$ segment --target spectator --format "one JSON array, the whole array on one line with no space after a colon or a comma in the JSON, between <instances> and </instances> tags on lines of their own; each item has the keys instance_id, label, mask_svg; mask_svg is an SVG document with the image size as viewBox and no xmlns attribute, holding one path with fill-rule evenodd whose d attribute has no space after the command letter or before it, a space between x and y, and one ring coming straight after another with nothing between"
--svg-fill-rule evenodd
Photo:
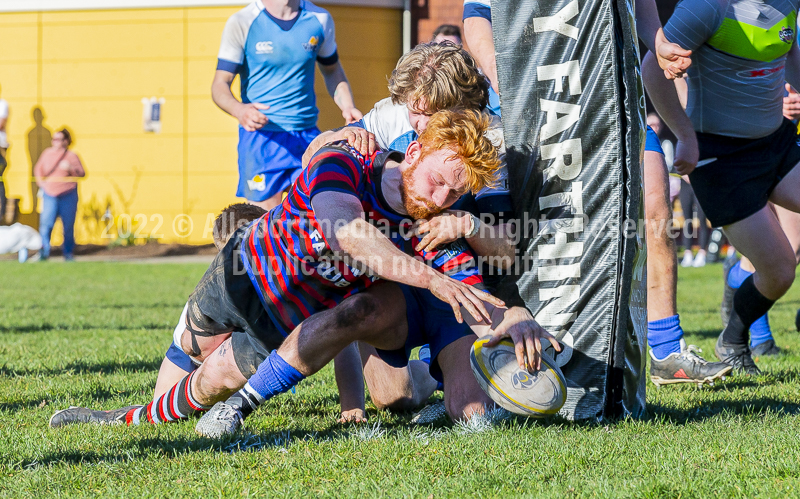
<instances>
[{"instance_id":1,"label":"spectator","mask_svg":"<svg viewBox=\"0 0 800 499\"><path fill-rule=\"evenodd\" d=\"M85 177L85 171L81 162L77 155L68 149L73 141L68 129L64 128L54 134L52 138L52 146L44 150L40 156L34 168L34 176L39 187L43 192L43 209L40 220L40 232L42 239L41 261L47 260L50 252L50 237L57 217L61 217L64 235L63 254L66 261L73 261L74 239L74 224L77 210L78 196L76 178Z\"/></svg>"},{"instance_id":2,"label":"spectator","mask_svg":"<svg viewBox=\"0 0 800 499\"><path fill-rule=\"evenodd\" d=\"M346 124L362 119L362 113L355 107L352 92L338 57L333 18L328 12L304 0L256 0L229 18L222 35L217 67L212 86L212 98L221 109L239 120L239 183L236 195L267 210L279 204L283 194L302 171L301 158L308 145L320 132L316 125L318 114L314 89L315 62L318 64L328 91L341 111ZM235 99L230 88L236 74L240 74L242 103Z\"/></svg>"},{"instance_id":3,"label":"spectator","mask_svg":"<svg viewBox=\"0 0 800 499\"><path fill-rule=\"evenodd\" d=\"M445 41L451 42L457 45L462 45L462 40L460 28L454 25L444 24L436 28L434 32L432 41L435 43L441 43Z\"/></svg>"},{"instance_id":4,"label":"spectator","mask_svg":"<svg viewBox=\"0 0 800 499\"><path fill-rule=\"evenodd\" d=\"M6 205L7 201L5 188L4 177L7 164L7 150L8 146L6 130L9 113L9 107L6 100L0 98L0 223L5 223L6 213Z\"/></svg>"},{"instance_id":5,"label":"spectator","mask_svg":"<svg viewBox=\"0 0 800 499\"><path fill-rule=\"evenodd\" d=\"M690 184L681 180L680 192L679 196L684 218L684 224L681 233L684 249L683 258L681 262L681 267L703 267L706 263L706 255L708 247L711 230L708 225L707 220ZM692 252L693 243L696 238L699 249L694 258ZM698 222L695 224L695 218Z\"/></svg>"}]
</instances>

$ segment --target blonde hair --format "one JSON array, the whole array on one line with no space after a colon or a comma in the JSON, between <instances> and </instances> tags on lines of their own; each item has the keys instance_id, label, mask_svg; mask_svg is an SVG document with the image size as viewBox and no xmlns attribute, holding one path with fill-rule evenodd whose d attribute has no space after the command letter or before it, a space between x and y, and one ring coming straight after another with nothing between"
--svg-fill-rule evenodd
<instances>
[{"instance_id":1,"label":"blonde hair","mask_svg":"<svg viewBox=\"0 0 800 499\"><path fill-rule=\"evenodd\" d=\"M489 85L486 79L479 71L473 58L461 47L448 42L441 43L424 43L417 46L400 59L389 80L389 89L393 103L408 105L413 111L430 113L455 107L482 110L488 105Z\"/></svg>"},{"instance_id":2,"label":"blonde hair","mask_svg":"<svg viewBox=\"0 0 800 499\"><path fill-rule=\"evenodd\" d=\"M467 187L473 194L486 187L493 187L496 182L496 174L500 166L499 153L493 144L485 135L490 128L491 120L487 115L473 110L442 110L432 115L424 132L420 135L418 140L422 147L420 160L430 153L445 148L450 149L453 153L450 159L459 159L464 163Z\"/></svg>"}]
</instances>

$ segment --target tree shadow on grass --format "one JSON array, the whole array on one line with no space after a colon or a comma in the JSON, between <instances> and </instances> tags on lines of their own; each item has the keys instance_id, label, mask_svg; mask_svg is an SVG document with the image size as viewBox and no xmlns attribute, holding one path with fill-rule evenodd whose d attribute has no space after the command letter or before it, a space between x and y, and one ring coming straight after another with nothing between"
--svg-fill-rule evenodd
<instances>
[{"instance_id":1,"label":"tree shadow on grass","mask_svg":"<svg viewBox=\"0 0 800 499\"><path fill-rule=\"evenodd\" d=\"M143 459L154 454L165 457L172 458L184 454L205 451L224 453L230 453L271 449L284 449L294 443L311 440L320 439L320 432L294 429L257 434L244 431L230 437L215 439L187 436L168 436L138 439L132 434L125 443L109 452L95 451L83 449L66 449L48 453L40 458L15 459L7 459L7 463L15 461L14 468L26 469L56 465L64 465L129 462ZM109 432L124 432L129 430L123 426L108 427ZM325 440L340 440L348 436L326 435ZM197 420L190 420L179 424L195 424ZM4 460L10 456L3 456Z\"/></svg>"},{"instance_id":2,"label":"tree shadow on grass","mask_svg":"<svg viewBox=\"0 0 800 499\"><path fill-rule=\"evenodd\" d=\"M144 330L169 330L170 326L162 324L153 324L155 323L132 325L121 325L119 324L111 326L107 323L95 325L89 324L62 324L44 323L42 324L35 324L19 326L10 326L0 325L0 333L37 333L57 330L60 331L69 331L71 330L84 331L96 329L122 331L131 330L135 330L139 331Z\"/></svg>"},{"instance_id":3,"label":"tree shadow on grass","mask_svg":"<svg viewBox=\"0 0 800 499\"><path fill-rule=\"evenodd\" d=\"M718 338L723 328L720 322L720 327L716 329L694 330L690 331L686 331L687 336L698 336L704 339L709 339L714 338ZM704 355L706 359L713 360L715 355L711 352L710 357Z\"/></svg>"},{"instance_id":4,"label":"tree shadow on grass","mask_svg":"<svg viewBox=\"0 0 800 499\"><path fill-rule=\"evenodd\" d=\"M162 358L155 358L151 359L133 359L92 362L81 360L71 362L63 366L49 367L15 367L5 364L0 367L0 376L15 377L42 376L58 376L68 374L72 375L91 374L113 374L134 372L157 371L162 363Z\"/></svg>"},{"instance_id":5,"label":"tree shadow on grass","mask_svg":"<svg viewBox=\"0 0 800 499\"><path fill-rule=\"evenodd\" d=\"M747 400L721 400L698 403L689 408L674 408L659 404L647 404L647 414L643 419L647 421L666 421L674 424L683 425L706 420L721 414L728 416L740 415L749 416L772 414L777 414L785 416L791 416L800 414L800 404L781 399L770 397L760 397Z\"/></svg>"},{"instance_id":6,"label":"tree shadow on grass","mask_svg":"<svg viewBox=\"0 0 800 499\"><path fill-rule=\"evenodd\" d=\"M84 392L67 394L72 398L85 397L91 399L91 407L106 410L115 408L113 407L102 407L104 401L115 399L124 399L130 397L134 397L141 396L141 389L121 390L114 388L93 388ZM13 412L17 411L35 409L46 407L50 408L54 412L62 409L66 409L69 405L59 406L54 404L52 398L39 396L40 397L32 397L12 402L4 402L0 403L0 412L5 411ZM59 399L63 399L63 395L59 395ZM118 407L124 407L123 404Z\"/></svg>"}]
</instances>

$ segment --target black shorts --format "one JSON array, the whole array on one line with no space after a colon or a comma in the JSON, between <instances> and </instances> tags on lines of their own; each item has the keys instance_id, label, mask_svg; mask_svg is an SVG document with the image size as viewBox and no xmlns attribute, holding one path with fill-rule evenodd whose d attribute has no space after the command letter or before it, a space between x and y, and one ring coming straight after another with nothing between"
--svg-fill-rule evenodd
<instances>
[{"instance_id":1,"label":"black shorts","mask_svg":"<svg viewBox=\"0 0 800 499\"><path fill-rule=\"evenodd\" d=\"M393 367L403 367L407 365L412 349L429 343L431 355L430 373L438 381L443 381L441 369L438 363L438 356L442 349L453 342L465 336L471 335L477 339L472 330L466 323L458 323L451 306L433 295L429 290L400 284L406 303L406 312L408 327L408 334L404 347L396 350L386 350L376 349L382 360Z\"/></svg>"},{"instance_id":2,"label":"black shorts","mask_svg":"<svg viewBox=\"0 0 800 499\"><path fill-rule=\"evenodd\" d=\"M246 227L242 227L234 233L227 244L217 255L189 298L187 316L196 326L208 336L232 332L232 347L237 365L245 377L252 375L271 350L278 348L285 338L268 315L240 260L240 249L242 237Z\"/></svg>"},{"instance_id":3,"label":"black shorts","mask_svg":"<svg viewBox=\"0 0 800 499\"><path fill-rule=\"evenodd\" d=\"M777 185L800 161L800 146L797 142L797 126L785 118L778 131L760 139L745 139L697 132L700 161L711 158L718 158L713 162L697 168L689 176L692 187L701 206L712 226L721 227L740 221L756 213L766 205L772 192Z\"/></svg>"}]
</instances>

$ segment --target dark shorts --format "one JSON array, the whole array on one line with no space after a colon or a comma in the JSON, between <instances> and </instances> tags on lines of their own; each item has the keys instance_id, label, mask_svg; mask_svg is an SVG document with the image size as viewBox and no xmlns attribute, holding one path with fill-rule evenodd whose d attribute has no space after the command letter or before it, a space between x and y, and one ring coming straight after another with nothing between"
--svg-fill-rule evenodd
<instances>
[{"instance_id":1,"label":"dark shorts","mask_svg":"<svg viewBox=\"0 0 800 499\"><path fill-rule=\"evenodd\" d=\"M377 349L379 356L388 364L394 367L403 367L407 365L411 351L415 348L426 344L430 345L431 358L430 373L438 381L443 381L442 374L437 358L442 349L453 342L465 336L474 335L470 327L465 323L459 324L456 319L451 306L435 297L431 292L425 289L399 284L406 300L406 312L408 324L408 336L404 347L392 351Z\"/></svg>"},{"instance_id":2,"label":"dark shorts","mask_svg":"<svg viewBox=\"0 0 800 499\"><path fill-rule=\"evenodd\" d=\"M785 118L780 128L774 133L760 139L744 139L704 133L697 133L700 161L711 158L718 158L713 162L697 168L689 176L695 194L708 219L714 227L726 226L749 217L765 207L774 188L800 161L800 146L797 142L797 127Z\"/></svg>"},{"instance_id":3,"label":"dark shorts","mask_svg":"<svg viewBox=\"0 0 800 499\"><path fill-rule=\"evenodd\" d=\"M285 338L269 317L261 302L255 289L241 263L239 248L246 227L242 227L234 233L227 244L217 255L189 298L187 316L205 335L210 336L232 332L232 346L237 365L245 378L251 376L270 351L279 347Z\"/></svg>"}]
</instances>

